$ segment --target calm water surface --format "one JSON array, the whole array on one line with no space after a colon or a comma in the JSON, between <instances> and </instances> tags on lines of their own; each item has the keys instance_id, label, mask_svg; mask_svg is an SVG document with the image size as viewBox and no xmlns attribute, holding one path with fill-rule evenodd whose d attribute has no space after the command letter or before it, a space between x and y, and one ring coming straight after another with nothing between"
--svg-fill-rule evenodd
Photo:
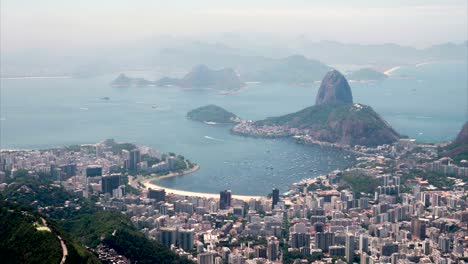
<instances>
[{"instance_id":1,"label":"calm water surface","mask_svg":"<svg viewBox=\"0 0 468 264\"><path fill-rule=\"evenodd\" d=\"M23 148L32 149L84 143L92 143L108 138L150 146L165 152L172 151L183 155L201 165L201 170L187 176L161 180L159 184L168 187L201 192L217 192L223 189L230 189L239 194L266 194L275 186L286 192L288 184L301 179L348 166L353 163L353 158L337 150L296 144L289 140L256 139L230 135L228 126L210 126L185 119L186 112L196 107L212 103L219 105L243 118L255 120L296 111L313 104L318 85L310 87L252 84L240 93L233 95L220 95L212 91L190 91L173 88L146 87L142 88L114 88L107 84L117 75L109 75L88 79L61 79L1 80L0 143L1 148ZM401 68L397 73L409 75L410 79L391 79L375 84L352 83L354 101L370 105L379 113L399 132L426 142L449 140L455 136L467 118L467 65L450 63ZM100 97L111 97L107 102Z\"/></svg>"}]
</instances>

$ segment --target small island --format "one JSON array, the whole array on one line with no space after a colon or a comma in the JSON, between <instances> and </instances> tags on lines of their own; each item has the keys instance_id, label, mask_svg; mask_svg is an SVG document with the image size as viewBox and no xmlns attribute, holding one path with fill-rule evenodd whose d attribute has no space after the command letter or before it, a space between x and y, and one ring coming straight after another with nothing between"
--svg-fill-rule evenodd
<instances>
[{"instance_id":1,"label":"small island","mask_svg":"<svg viewBox=\"0 0 468 264\"><path fill-rule=\"evenodd\" d=\"M361 82L371 82L382 81L388 78L387 74L382 73L371 68L363 68L356 71L350 73L347 77L349 80Z\"/></svg>"},{"instance_id":2,"label":"small island","mask_svg":"<svg viewBox=\"0 0 468 264\"><path fill-rule=\"evenodd\" d=\"M216 105L207 105L192 110L187 113L187 117L188 119L206 123L209 124L228 124L237 123L241 120L234 114L228 111L223 108Z\"/></svg>"}]
</instances>

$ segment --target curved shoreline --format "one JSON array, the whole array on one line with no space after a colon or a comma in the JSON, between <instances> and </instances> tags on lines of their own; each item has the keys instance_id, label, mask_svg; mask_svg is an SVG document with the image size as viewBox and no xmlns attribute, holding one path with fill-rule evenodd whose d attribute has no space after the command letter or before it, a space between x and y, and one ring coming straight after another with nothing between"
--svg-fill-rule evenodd
<instances>
[{"instance_id":1,"label":"curved shoreline","mask_svg":"<svg viewBox=\"0 0 468 264\"><path fill-rule=\"evenodd\" d=\"M147 190L148 188L155 189L164 189L168 193L184 196L192 196L197 197L208 198L219 199L219 194L187 191L169 188L152 183L152 181L156 181L162 179L179 176L181 176L192 173L198 170L201 166L197 165L195 167L187 171L176 173L172 173L168 175L160 176L154 176L140 180L138 181L144 185ZM259 196L242 195L238 195L232 194L232 198L240 200L247 202L253 199L259 200L267 197Z\"/></svg>"},{"instance_id":2,"label":"curved shoreline","mask_svg":"<svg viewBox=\"0 0 468 264\"><path fill-rule=\"evenodd\" d=\"M199 165L195 165L194 167L188 170L187 170L180 172L172 172L166 175L157 175L151 178L164 179L174 177L181 176L195 172L199 170L200 168L200 166Z\"/></svg>"}]
</instances>

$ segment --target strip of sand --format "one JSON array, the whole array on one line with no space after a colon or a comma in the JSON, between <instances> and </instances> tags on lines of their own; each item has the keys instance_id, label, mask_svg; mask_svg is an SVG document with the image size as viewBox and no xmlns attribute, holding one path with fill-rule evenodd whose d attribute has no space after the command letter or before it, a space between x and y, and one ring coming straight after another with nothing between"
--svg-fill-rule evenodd
<instances>
[{"instance_id":1,"label":"strip of sand","mask_svg":"<svg viewBox=\"0 0 468 264\"><path fill-rule=\"evenodd\" d=\"M389 75L393 72L401 68L401 66L397 66L395 67L394 67L385 71L384 72L385 75Z\"/></svg>"},{"instance_id":2,"label":"strip of sand","mask_svg":"<svg viewBox=\"0 0 468 264\"><path fill-rule=\"evenodd\" d=\"M174 177L181 176L192 173L200 169L200 167L199 165L195 165L194 167L188 170L186 170L182 172L173 172L166 175L158 176L154 179L162 179Z\"/></svg>"},{"instance_id":3,"label":"strip of sand","mask_svg":"<svg viewBox=\"0 0 468 264\"><path fill-rule=\"evenodd\" d=\"M195 192L180 190L168 188L154 184L153 182L162 179L173 177L180 176L191 173L192 173L200 168L197 164L195 167L189 170L182 173L172 173L167 175L161 176L157 176L144 179L140 181L146 188L157 189L165 189L166 193L171 193L177 195L188 196L219 199L219 194ZM232 198L248 202L252 199L259 200L266 197L260 196L238 195L232 195Z\"/></svg>"}]
</instances>

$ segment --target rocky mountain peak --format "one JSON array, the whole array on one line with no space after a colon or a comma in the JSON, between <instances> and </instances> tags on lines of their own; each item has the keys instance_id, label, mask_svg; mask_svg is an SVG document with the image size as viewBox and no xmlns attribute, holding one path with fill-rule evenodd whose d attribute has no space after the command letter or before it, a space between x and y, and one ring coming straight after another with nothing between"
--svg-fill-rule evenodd
<instances>
[{"instance_id":1,"label":"rocky mountain peak","mask_svg":"<svg viewBox=\"0 0 468 264\"><path fill-rule=\"evenodd\" d=\"M454 141L455 144L464 144L468 143L468 122L466 122Z\"/></svg>"},{"instance_id":2,"label":"rocky mountain peak","mask_svg":"<svg viewBox=\"0 0 468 264\"><path fill-rule=\"evenodd\" d=\"M344 103L349 104L353 103L353 101L351 89L346 79L338 70L332 69L325 76L322 81L318 92L316 98L316 105L330 104L337 103Z\"/></svg>"}]
</instances>

